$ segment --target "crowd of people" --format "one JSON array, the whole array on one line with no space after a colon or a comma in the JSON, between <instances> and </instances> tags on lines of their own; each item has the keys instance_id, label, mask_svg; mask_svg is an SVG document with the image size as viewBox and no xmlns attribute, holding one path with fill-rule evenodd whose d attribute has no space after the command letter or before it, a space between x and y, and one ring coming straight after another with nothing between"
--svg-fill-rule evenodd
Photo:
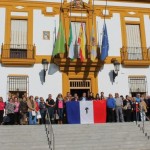
<instances>
[{"instance_id":1,"label":"crowd of people","mask_svg":"<svg viewBox=\"0 0 150 150\"><path fill-rule=\"evenodd\" d=\"M52 97L52 94L49 94L47 99L45 100L41 97L36 96L34 97L32 96L26 97L26 95L23 95L21 100L15 95L10 96L8 100L4 102L2 97L0 97L0 124L21 125L25 125L30 124L28 125L45 124L46 122L46 113L48 112L50 118L52 123L59 123L57 124L67 123L66 103L72 101L84 101L101 100L105 100L106 102L106 107L107 113L106 111L107 116L106 121L109 122L121 122L142 121L148 119L150 116L150 96L146 96L138 94L134 97L133 97L126 95L125 98L121 95L121 96L117 93L116 92L114 96L111 94L109 94L108 97L105 97L104 92L98 93L97 92L95 98L93 93L91 91L88 97L86 93L82 93L82 97L79 98L77 93L76 93L72 96L69 91L64 98L62 94L58 94L55 101Z\"/></svg>"}]
</instances>

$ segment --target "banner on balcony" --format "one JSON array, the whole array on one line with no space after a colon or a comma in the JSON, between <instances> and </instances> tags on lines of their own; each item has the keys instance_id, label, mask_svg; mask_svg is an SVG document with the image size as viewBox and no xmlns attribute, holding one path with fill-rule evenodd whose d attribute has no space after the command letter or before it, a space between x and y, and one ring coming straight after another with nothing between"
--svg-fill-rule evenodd
<instances>
[{"instance_id":1,"label":"banner on balcony","mask_svg":"<svg viewBox=\"0 0 150 150\"><path fill-rule=\"evenodd\" d=\"M68 102L66 103L67 119L69 124L86 124L101 123L105 123L106 121L106 101L104 100L100 100L102 101L92 101L76 102Z\"/></svg>"},{"instance_id":2,"label":"banner on balcony","mask_svg":"<svg viewBox=\"0 0 150 150\"><path fill-rule=\"evenodd\" d=\"M52 56L53 55L54 56L61 53L65 53L65 38L63 26L62 22L60 19L59 26L56 42L55 45L53 52Z\"/></svg>"},{"instance_id":3,"label":"banner on balcony","mask_svg":"<svg viewBox=\"0 0 150 150\"><path fill-rule=\"evenodd\" d=\"M103 33L102 42L101 55L101 60L104 61L108 55L109 47L109 43L107 31L107 27L105 22L104 21L103 29Z\"/></svg>"},{"instance_id":4,"label":"banner on balcony","mask_svg":"<svg viewBox=\"0 0 150 150\"><path fill-rule=\"evenodd\" d=\"M90 47L91 49L91 60L94 61L96 59L97 53L96 41L95 34L94 26L92 26L91 37L90 41L91 43Z\"/></svg>"},{"instance_id":5,"label":"banner on balcony","mask_svg":"<svg viewBox=\"0 0 150 150\"><path fill-rule=\"evenodd\" d=\"M69 50L69 56L67 56L71 59L74 59L74 52L73 39L72 26L70 22L70 29L69 40L68 44Z\"/></svg>"},{"instance_id":6,"label":"banner on balcony","mask_svg":"<svg viewBox=\"0 0 150 150\"><path fill-rule=\"evenodd\" d=\"M79 50L79 56L82 63L85 59L85 35L84 30L82 22L81 24L79 34L78 40Z\"/></svg>"}]
</instances>

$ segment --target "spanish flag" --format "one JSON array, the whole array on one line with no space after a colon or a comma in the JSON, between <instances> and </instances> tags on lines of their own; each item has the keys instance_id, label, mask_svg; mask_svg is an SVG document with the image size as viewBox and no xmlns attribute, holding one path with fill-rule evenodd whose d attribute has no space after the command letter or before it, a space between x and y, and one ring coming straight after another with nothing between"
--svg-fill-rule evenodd
<instances>
[{"instance_id":1,"label":"spanish flag","mask_svg":"<svg viewBox=\"0 0 150 150\"><path fill-rule=\"evenodd\" d=\"M83 29L83 24L81 23L79 34L78 40L79 50L79 56L81 61L83 62L85 59L85 37Z\"/></svg>"}]
</instances>

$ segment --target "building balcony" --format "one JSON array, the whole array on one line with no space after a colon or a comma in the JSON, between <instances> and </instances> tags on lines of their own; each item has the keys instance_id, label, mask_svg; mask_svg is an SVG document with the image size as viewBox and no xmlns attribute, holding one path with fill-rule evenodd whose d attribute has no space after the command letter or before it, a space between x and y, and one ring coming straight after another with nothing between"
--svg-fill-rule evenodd
<instances>
[{"instance_id":1,"label":"building balcony","mask_svg":"<svg viewBox=\"0 0 150 150\"><path fill-rule=\"evenodd\" d=\"M22 44L18 45L20 44L5 44L3 45L2 43L1 54L1 61L3 65L14 66L29 66L34 64L35 62L35 55L36 47L32 45Z\"/></svg>"},{"instance_id":2,"label":"building balcony","mask_svg":"<svg viewBox=\"0 0 150 150\"><path fill-rule=\"evenodd\" d=\"M99 58L100 58L100 51L99 49L95 50L97 51L97 56L95 60L93 61L92 62L91 57L90 46L88 45L85 46L85 56L86 56L84 60L85 61L81 61L79 57L79 52L78 47L76 44L74 47L74 59L70 59L68 56L68 51L66 50L67 51L63 54L60 54L56 55L53 59L54 63L58 65L60 69L60 71L65 72L63 71L68 72L68 71L71 72L95 72L99 71L103 64L103 62L101 62Z\"/></svg>"},{"instance_id":3,"label":"building balcony","mask_svg":"<svg viewBox=\"0 0 150 150\"><path fill-rule=\"evenodd\" d=\"M121 61L123 65L128 66L149 66L150 64L150 49L148 49L144 47L125 47L121 48Z\"/></svg>"}]
</instances>

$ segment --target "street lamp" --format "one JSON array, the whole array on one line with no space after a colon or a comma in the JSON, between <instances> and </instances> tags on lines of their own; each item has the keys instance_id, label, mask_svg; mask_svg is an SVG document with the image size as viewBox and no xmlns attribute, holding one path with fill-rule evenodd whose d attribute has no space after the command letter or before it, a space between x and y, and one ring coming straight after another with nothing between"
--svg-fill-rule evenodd
<instances>
[{"instance_id":1,"label":"street lamp","mask_svg":"<svg viewBox=\"0 0 150 150\"><path fill-rule=\"evenodd\" d=\"M118 72L120 69L120 63L116 60L112 60L113 65L114 64L113 77L113 83L115 80L116 76L118 76Z\"/></svg>"},{"instance_id":2,"label":"street lamp","mask_svg":"<svg viewBox=\"0 0 150 150\"><path fill-rule=\"evenodd\" d=\"M43 71L43 82L45 82L46 72L48 69L48 61L46 59L42 59Z\"/></svg>"}]
</instances>

